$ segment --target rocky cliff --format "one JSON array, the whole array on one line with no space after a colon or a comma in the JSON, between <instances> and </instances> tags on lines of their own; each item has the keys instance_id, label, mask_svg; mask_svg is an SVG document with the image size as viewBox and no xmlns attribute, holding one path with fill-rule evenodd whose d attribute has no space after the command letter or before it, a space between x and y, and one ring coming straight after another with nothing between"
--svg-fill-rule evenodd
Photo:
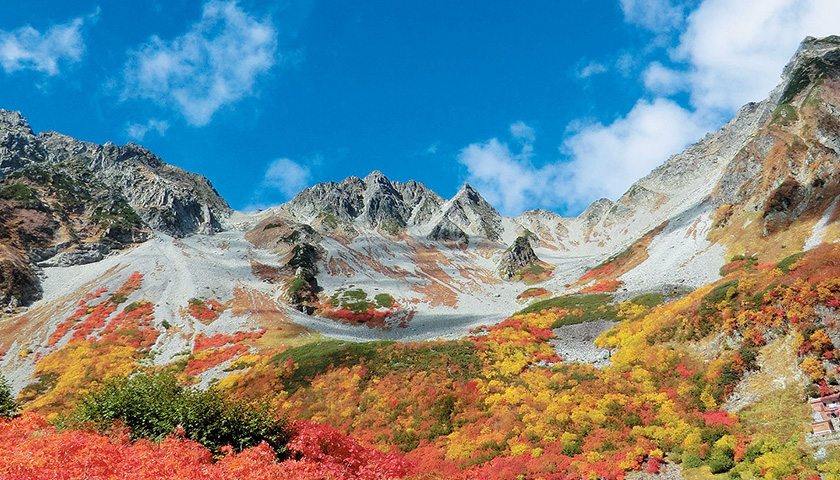
<instances>
[{"instance_id":1,"label":"rocky cliff","mask_svg":"<svg viewBox=\"0 0 840 480\"><path fill-rule=\"evenodd\" d=\"M0 109L0 241L6 251L0 260L0 305L14 306L31 302L39 296L38 271L40 267L77 265L101 260L105 254L147 240L154 230L178 237L198 232L211 233L221 229L220 221L232 211L205 178L166 164L146 149L134 144L119 146L112 144L96 145L53 132L35 134L20 113Z\"/></svg>"}]
</instances>

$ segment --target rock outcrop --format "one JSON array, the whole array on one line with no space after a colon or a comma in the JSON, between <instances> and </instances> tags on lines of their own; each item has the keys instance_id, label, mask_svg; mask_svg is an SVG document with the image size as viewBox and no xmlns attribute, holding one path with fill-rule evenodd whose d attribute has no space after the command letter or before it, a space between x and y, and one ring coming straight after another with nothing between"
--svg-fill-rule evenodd
<instances>
[{"instance_id":1,"label":"rock outcrop","mask_svg":"<svg viewBox=\"0 0 840 480\"><path fill-rule=\"evenodd\" d=\"M109 143L101 145L81 141L53 132L35 134L19 112L0 110L0 243L6 249L0 257L4 262L0 282L0 306L26 304L37 298L40 291L37 278L33 273L35 266L70 266L99 261L108 252L146 241L154 230L180 237L194 233L211 233L221 229L220 221L232 211L205 178L167 164L147 150L135 144L120 146Z\"/></svg>"},{"instance_id":2,"label":"rock outcrop","mask_svg":"<svg viewBox=\"0 0 840 480\"><path fill-rule=\"evenodd\" d=\"M526 267L536 264L539 260L532 247L528 236L519 236L509 248L503 254L499 264L499 271L502 277L506 279L514 278L517 275Z\"/></svg>"},{"instance_id":3,"label":"rock outcrop","mask_svg":"<svg viewBox=\"0 0 840 480\"><path fill-rule=\"evenodd\" d=\"M428 238L435 240L448 240L465 243L473 236L489 239L495 241L500 240L503 232L501 215L469 185L465 184L451 200L446 201L422 184L414 181L406 182L391 182L380 171L374 171L364 178L350 177L338 183L332 182L320 183L306 189L282 206L282 210L296 221L314 226L326 223L328 228L343 222L365 229L377 229L385 234L395 235L415 226Z\"/></svg>"},{"instance_id":4,"label":"rock outcrop","mask_svg":"<svg viewBox=\"0 0 840 480\"><path fill-rule=\"evenodd\" d=\"M469 244L469 236L460 228L447 218L443 218L439 223L435 225L427 236L427 239L431 240L447 242L454 242L463 246Z\"/></svg>"},{"instance_id":5,"label":"rock outcrop","mask_svg":"<svg viewBox=\"0 0 840 480\"><path fill-rule=\"evenodd\" d=\"M0 180L16 175L35 172L48 174L60 172L70 181L84 184L97 182L126 201L149 227L176 236L200 232L209 233L221 229L220 220L230 214L231 209L215 190L206 178L167 164L143 147L130 143L121 147L111 143L100 145L82 141L54 132L46 132L35 135L19 112L0 110Z\"/></svg>"}]
</instances>

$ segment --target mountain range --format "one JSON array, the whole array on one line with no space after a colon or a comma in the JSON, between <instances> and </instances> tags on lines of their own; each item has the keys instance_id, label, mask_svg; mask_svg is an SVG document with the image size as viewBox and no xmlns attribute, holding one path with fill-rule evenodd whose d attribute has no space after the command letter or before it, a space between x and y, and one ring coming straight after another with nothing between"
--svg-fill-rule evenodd
<instances>
[{"instance_id":1,"label":"mountain range","mask_svg":"<svg viewBox=\"0 0 840 480\"><path fill-rule=\"evenodd\" d=\"M285 204L252 213L232 210L207 179L168 164L140 145L96 145L53 132L34 133L21 113L0 109L0 444L12 453L0 457L0 477L23 478L109 476L207 478L211 471L223 478L461 479L704 478L840 478L840 211L840 37L806 38L765 100L743 106L733 119L638 180L618 200L599 199L573 219L547 210L529 210L514 218L503 216L468 183L447 200L417 181L391 181L379 171L307 187Z\"/></svg>"},{"instance_id":2,"label":"mountain range","mask_svg":"<svg viewBox=\"0 0 840 480\"><path fill-rule=\"evenodd\" d=\"M35 134L20 113L0 110L0 301L7 311L0 323L0 364L19 388L27 383L35 368L32 358L49 354L69 339L48 343L59 323L77 308L78 299L101 287L114 292L136 271L145 279L129 299L154 302L156 320L168 325L153 347L156 362L167 363L202 335L263 328L278 322L289 326L290 338L320 334L351 340L380 338L410 340L460 337L476 326L499 322L531 299L588 291L613 292L618 299L652 291L688 291L718 279L732 256L754 256L768 263L840 238L835 209L840 188L840 38L805 39L768 99L741 107L734 119L640 179L618 200L599 199L577 217L567 218L546 210L530 210L514 218L502 216L467 183L452 198L446 200L419 182L392 182L380 172L314 185L281 206L250 213L233 211L205 178L170 165L139 145L91 144L53 132ZM186 314L193 304L218 303L212 323Z\"/></svg>"}]
</instances>

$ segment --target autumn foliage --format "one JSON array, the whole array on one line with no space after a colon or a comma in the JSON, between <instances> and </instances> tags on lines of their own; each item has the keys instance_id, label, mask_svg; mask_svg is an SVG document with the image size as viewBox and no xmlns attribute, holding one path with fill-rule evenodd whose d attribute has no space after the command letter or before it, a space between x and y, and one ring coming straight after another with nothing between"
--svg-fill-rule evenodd
<instances>
[{"instance_id":1,"label":"autumn foliage","mask_svg":"<svg viewBox=\"0 0 840 480\"><path fill-rule=\"evenodd\" d=\"M225 448L226 454L215 462L211 452L198 443L174 433L159 443L143 440L131 442L126 432L115 431L108 435L78 430L60 432L48 425L45 418L33 412L11 421L0 422L0 446L15 453L0 456L0 477L11 480L103 478L114 479L232 480L292 478L297 479L374 480L403 478L410 470L410 464L393 455L388 455L363 447L357 442L331 429L308 422L295 423L295 434L287 445L292 458L278 463L274 450L264 443L237 453Z\"/></svg>"},{"instance_id":2,"label":"autumn foliage","mask_svg":"<svg viewBox=\"0 0 840 480\"><path fill-rule=\"evenodd\" d=\"M586 294L605 293L615 292L617 290L623 285L623 282L618 280L603 280L581 290L580 289L580 293Z\"/></svg>"},{"instance_id":3,"label":"autumn foliage","mask_svg":"<svg viewBox=\"0 0 840 480\"><path fill-rule=\"evenodd\" d=\"M811 478L818 470L828 478L840 478L840 463L815 464L802 444L751 430L746 419L724 409L742 379L762 370L760 356L773 343L789 338L802 372L811 379L813 394L830 393L840 378L840 354L831 338L840 328L840 246L828 245L774 264L760 265L754 257L734 258L725 278L667 303L661 294L649 294L617 305L607 293L541 300L493 326L476 328L469 337L456 341L357 343L329 341L260 353L246 348L262 331L194 337L194 349L180 365L185 374L196 374L230 359L237 370L218 384L220 393L241 401L265 401L294 420L296 431L288 445L292 457L281 462L268 460L272 453L264 444L215 459L205 448L174 435L156 445L142 440L130 443L114 431L111 436L75 431L58 432L33 414L14 421L0 433L4 445L19 444L38 459L34 464L50 474L62 462L77 466L93 460L83 444L103 448L103 476L145 468L164 477L179 467L185 473L178 477L263 478L422 478L493 479L541 478L547 480L590 478L620 479L630 470L658 471L667 460L749 478ZM53 344L60 349L40 360L35 370L45 391L32 391L26 409L50 413L73 404L72 392L94 388L115 371L126 375L139 368L137 357L150 345L143 334L117 334L123 330L142 330L153 321L153 306L140 302L105 315L114 302L87 299ZM610 364L604 368L564 362L553 349L557 327L601 318L618 321L594 343L611 351ZM0 476L28 467L16 457L0 459ZM166 471L145 464L153 460L170 464ZM66 454L52 443L63 441L74 454ZM367 306L347 310L354 315L367 313Z\"/></svg>"}]
</instances>

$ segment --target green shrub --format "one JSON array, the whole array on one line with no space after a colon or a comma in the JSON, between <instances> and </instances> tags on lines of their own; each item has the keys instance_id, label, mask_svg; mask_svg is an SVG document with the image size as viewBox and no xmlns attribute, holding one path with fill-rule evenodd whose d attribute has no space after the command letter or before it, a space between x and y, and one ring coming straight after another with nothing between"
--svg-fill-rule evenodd
<instances>
[{"instance_id":1,"label":"green shrub","mask_svg":"<svg viewBox=\"0 0 840 480\"><path fill-rule=\"evenodd\" d=\"M87 395L82 399L72 418L72 423L91 424L102 430L109 428L115 422L121 422L130 428L132 439L143 438L159 441L175 431L179 425L184 429L186 437L200 443L219 456L222 446L229 445L240 451L266 441L282 459L286 453L285 445L291 437L291 431L285 420L266 407L256 408L240 402L229 401L212 388L205 391L180 386L174 376L164 373L154 375L138 375L111 382L102 389Z\"/></svg>"},{"instance_id":2,"label":"green shrub","mask_svg":"<svg viewBox=\"0 0 840 480\"><path fill-rule=\"evenodd\" d=\"M298 292L305 287L309 287L308 282L303 278L299 276L294 277L287 290L287 294L291 297L296 296Z\"/></svg>"},{"instance_id":3,"label":"green shrub","mask_svg":"<svg viewBox=\"0 0 840 480\"><path fill-rule=\"evenodd\" d=\"M339 224L339 220L334 214L327 212L321 212L317 218L321 219L323 226L329 229L333 229L337 228Z\"/></svg>"},{"instance_id":4,"label":"green shrub","mask_svg":"<svg viewBox=\"0 0 840 480\"><path fill-rule=\"evenodd\" d=\"M121 292L116 292L110 296L110 300L113 304L117 305L123 303L127 300L127 295Z\"/></svg>"},{"instance_id":5,"label":"green shrub","mask_svg":"<svg viewBox=\"0 0 840 480\"><path fill-rule=\"evenodd\" d=\"M93 221L104 227L118 226L126 229L130 229L143 226L143 222L134 209L129 205L125 199L120 198L105 203L95 208L91 216Z\"/></svg>"},{"instance_id":6,"label":"green shrub","mask_svg":"<svg viewBox=\"0 0 840 480\"><path fill-rule=\"evenodd\" d=\"M123 308L124 312L130 312L142 306L144 304L141 302L133 302Z\"/></svg>"},{"instance_id":7,"label":"green shrub","mask_svg":"<svg viewBox=\"0 0 840 480\"><path fill-rule=\"evenodd\" d=\"M7 419L14 417L19 407L11 390L11 386L4 376L0 375L0 419L4 418Z\"/></svg>"},{"instance_id":8,"label":"green shrub","mask_svg":"<svg viewBox=\"0 0 840 480\"><path fill-rule=\"evenodd\" d=\"M686 468L695 468L699 467L703 465L703 461L696 453L692 452L687 452L682 457L682 466Z\"/></svg>"},{"instance_id":9,"label":"green shrub","mask_svg":"<svg viewBox=\"0 0 840 480\"><path fill-rule=\"evenodd\" d=\"M3 186L0 190L0 199L13 200L20 202L26 205L38 204L38 196L36 191L27 185L21 183L15 182Z\"/></svg>"},{"instance_id":10,"label":"green shrub","mask_svg":"<svg viewBox=\"0 0 840 480\"><path fill-rule=\"evenodd\" d=\"M568 456L573 456L581 453L582 449L583 441L579 439L575 441L570 442L564 445L562 450L562 454Z\"/></svg>"},{"instance_id":11,"label":"green shrub","mask_svg":"<svg viewBox=\"0 0 840 480\"><path fill-rule=\"evenodd\" d=\"M704 301L712 304L716 304L724 300L728 300L737 295L737 288L739 284L739 280L731 280L717 286L704 297Z\"/></svg>"},{"instance_id":12,"label":"green shrub","mask_svg":"<svg viewBox=\"0 0 840 480\"><path fill-rule=\"evenodd\" d=\"M776 268L779 268L783 273L787 274L791 271L791 266L796 262L803 256L805 252L800 252L791 255L785 258L779 262L776 266Z\"/></svg>"},{"instance_id":13,"label":"green shrub","mask_svg":"<svg viewBox=\"0 0 840 480\"><path fill-rule=\"evenodd\" d=\"M735 464L734 459L734 453L732 449L724 447L725 448L717 448L713 450L708 462L711 473L716 474L727 472L733 468Z\"/></svg>"},{"instance_id":14,"label":"green shrub","mask_svg":"<svg viewBox=\"0 0 840 480\"><path fill-rule=\"evenodd\" d=\"M394 298L390 294L384 293L379 293L374 298L378 306L382 308L391 308L394 303Z\"/></svg>"}]
</instances>

